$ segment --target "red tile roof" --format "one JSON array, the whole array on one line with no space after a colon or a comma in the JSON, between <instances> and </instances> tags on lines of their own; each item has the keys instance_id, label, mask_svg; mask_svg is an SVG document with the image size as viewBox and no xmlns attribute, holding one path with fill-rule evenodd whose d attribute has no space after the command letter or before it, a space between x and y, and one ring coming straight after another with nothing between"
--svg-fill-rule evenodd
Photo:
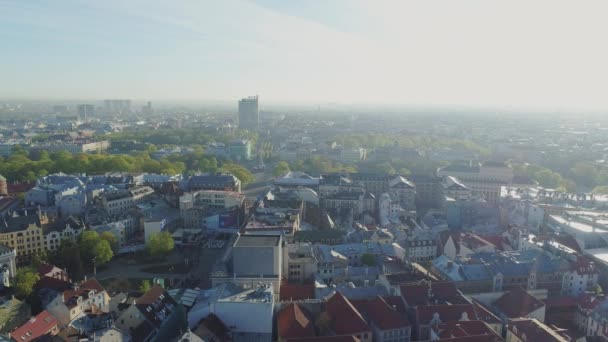
<instances>
[{"instance_id":1,"label":"red tile roof","mask_svg":"<svg viewBox=\"0 0 608 342\"><path fill-rule=\"evenodd\" d=\"M93 278L83 282L77 287L73 289L67 290L63 292L63 296L64 302L68 307L72 307L76 305L76 299L79 297L88 298L89 291L93 290L95 294L106 291L96 279Z\"/></svg>"},{"instance_id":2,"label":"red tile roof","mask_svg":"<svg viewBox=\"0 0 608 342\"><path fill-rule=\"evenodd\" d=\"M535 319L523 318L509 320L508 330L516 336L521 339L525 333L526 341L561 342L568 342L569 340L565 338L546 325Z\"/></svg>"},{"instance_id":3,"label":"red tile roof","mask_svg":"<svg viewBox=\"0 0 608 342\"><path fill-rule=\"evenodd\" d=\"M575 262L570 263L570 269L577 272L579 275L588 274L593 274L598 273L598 271L593 262L586 257L581 255L580 255L576 258Z\"/></svg>"},{"instance_id":4,"label":"red tile roof","mask_svg":"<svg viewBox=\"0 0 608 342\"><path fill-rule=\"evenodd\" d=\"M582 295L578 301L578 304L581 309L586 310L592 310L596 307L601 303L605 301L607 299L603 296L583 295Z\"/></svg>"},{"instance_id":5,"label":"red tile roof","mask_svg":"<svg viewBox=\"0 0 608 342\"><path fill-rule=\"evenodd\" d=\"M11 337L17 341L26 342L35 340L45 335L50 334L53 327L57 326L58 322L49 312L45 310L40 313L36 316L32 318L27 322L23 325L15 330L11 333Z\"/></svg>"},{"instance_id":6,"label":"red tile roof","mask_svg":"<svg viewBox=\"0 0 608 342\"><path fill-rule=\"evenodd\" d=\"M472 304L460 304L450 305L445 304L441 305L436 305L418 306L416 309L416 314L419 324L425 325L431 322L437 313L441 322L459 321L465 317L465 312L467 320L477 320L476 314Z\"/></svg>"},{"instance_id":7,"label":"red tile roof","mask_svg":"<svg viewBox=\"0 0 608 342\"><path fill-rule=\"evenodd\" d=\"M140 297L136 299L136 304L141 305L150 305L155 303L159 298L159 297L165 293L165 290L161 287L157 285L155 285L149 290Z\"/></svg>"},{"instance_id":8,"label":"red tile roof","mask_svg":"<svg viewBox=\"0 0 608 342\"><path fill-rule=\"evenodd\" d=\"M221 341L233 341L229 336L230 331L223 321L218 317L215 314L211 313L199 322L199 325L194 332L198 337L204 338L204 334L208 331Z\"/></svg>"},{"instance_id":9,"label":"red tile roof","mask_svg":"<svg viewBox=\"0 0 608 342\"><path fill-rule=\"evenodd\" d=\"M407 306L412 307L429 304L428 293L428 285L424 284L412 284L404 285L400 286L400 291L403 298Z\"/></svg>"},{"instance_id":10,"label":"red tile roof","mask_svg":"<svg viewBox=\"0 0 608 342\"><path fill-rule=\"evenodd\" d=\"M439 340L439 341L444 342L505 342L503 341L505 340L498 336L492 335L480 335L476 336L469 336L459 337L447 338Z\"/></svg>"},{"instance_id":11,"label":"red tile roof","mask_svg":"<svg viewBox=\"0 0 608 342\"><path fill-rule=\"evenodd\" d=\"M442 338L463 337L468 336L491 335L498 336L494 330L489 326L485 323L481 321L474 320L472 321L463 321L442 323L435 329L441 339Z\"/></svg>"},{"instance_id":12,"label":"red tile roof","mask_svg":"<svg viewBox=\"0 0 608 342\"><path fill-rule=\"evenodd\" d=\"M370 331L369 326L361 314L351 303L348 299L343 296L340 292L336 292L325 304L325 308L332 320L334 332L339 335L354 334Z\"/></svg>"},{"instance_id":13,"label":"red tile roof","mask_svg":"<svg viewBox=\"0 0 608 342\"><path fill-rule=\"evenodd\" d=\"M136 299L136 306L141 313L146 317L147 321L157 328L163 324L164 317L168 317L172 315L177 304L173 298L161 287L159 285L155 285L143 295Z\"/></svg>"},{"instance_id":14,"label":"red tile roof","mask_svg":"<svg viewBox=\"0 0 608 342\"><path fill-rule=\"evenodd\" d=\"M315 331L309 314L301 307L296 303L290 303L277 314L277 327L279 339L283 339L315 336Z\"/></svg>"},{"instance_id":15,"label":"red tile roof","mask_svg":"<svg viewBox=\"0 0 608 342\"><path fill-rule=\"evenodd\" d=\"M499 235L479 235L483 240L487 241L493 245L498 249L502 251L503 249L504 251L504 244L505 240L503 236Z\"/></svg>"},{"instance_id":16,"label":"red tile roof","mask_svg":"<svg viewBox=\"0 0 608 342\"><path fill-rule=\"evenodd\" d=\"M492 304L508 317L513 318L524 317L530 313L544 306L544 303L529 293L521 287L517 287L503 295Z\"/></svg>"},{"instance_id":17,"label":"red tile roof","mask_svg":"<svg viewBox=\"0 0 608 342\"><path fill-rule=\"evenodd\" d=\"M35 288L37 289L41 289L45 288L52 289L59 292L68 290L73 286L70 282L55 278L48 277L44 276L46 277L41 277L39 281L36 283Z\"/></svg>"},{"instance_id":18,"label":"red tile roof","mask_svg":"<svg viewBox=\"0 0 608 342\"><path fill-rule=\"evenodd\" d=\"M57 278L61 279L66 277L65 271L60 268L53 265L44 263L45 264L41 264L38 268L38 273L40 277L49 276L47 277Z\"/></svg>"},{"instance_id":19,"label":"red tile roof","mask_svg":"<svg viewBox=\"0 0 608 342\"><path fill-rule=\"evenodd\" d=\"M561 234L553 237L555 241L579 253L581 253L581 249L578 243L572 236L565 234Z\"/></svg>"},{"instance_id":20,"label":"red tile roof","mask_svg":"<svg viewBox=\"0 0 608 342\"><path fill-rule=\"evenodd\" d=\"M362 341L354 336L346 335L340 336L318 336L314 337L300 338L288 339L287 342L358 342Z\"/></svg>"},{"instance_id":21,"label":"red tile roof","mask_svg":"<svg viewBox=\"0 0 608 342\"><path fill-rule=\"evenodd\" d=\"M461 241L460 243L469 247L473 249L476 249L484 247L489 247L496 248L496 246L490 242L473 233L464 233L461 237Z\"/></svg>"},{"instance_id":22,"label":"red tile roof","mask_svg":"<svg viewBox=\"0 0 608 342\"><path fill-rule=\"evenodd\" d=\"M410 322L405 317L405 316L394 309L381 297L377 296L369 301L367 307L367 313L370 320L382 330L389 330L403 328L411 326Z\"/></svg>"},{"instance_id":23,"label":"red tile roof","mask_svg":"<svg viewBox=\"0 0 608 342\"><path fill-rule=\"evenodd\" d=\"M472 299L474 300L472 300L476 315L479 320L489 324L501 324L501 320L482 304L476 300Z\"/></svg>"},{"instance_id":24,"label":"red tile roof","mask_svg":"<svg viewBox=\"0 0 608 342\"><path fill-rule=\"evenodd\" d=\"M399 312L403 314L406 314L406 309L405 304L402 297L400 296L385 296L384 299L388 304Z\"/></svg>"},{"instance_id":25,"label":"red tile roof","mask_svg":"<svg viewBox=\"0 0 608 342\"><path fill-rule=\"evenodd\" d=\"M280 288L280 300L283 301L296 300L311 299L315 298L315 284L295 284L283 282Z\"/></svg>"},{"instance_id":26,"label":"red tile roof","mask_svg":"<svg viewBox=\"0 0 608 342\"><path fill-rule=\"evenodd\" d=\"M7 184L7 188L8 194L21 193L27 192L28 191L34 187L35 187L36 183L37 182L31 182L27 183L9 183Z\"/></svg>"}]
</instances>

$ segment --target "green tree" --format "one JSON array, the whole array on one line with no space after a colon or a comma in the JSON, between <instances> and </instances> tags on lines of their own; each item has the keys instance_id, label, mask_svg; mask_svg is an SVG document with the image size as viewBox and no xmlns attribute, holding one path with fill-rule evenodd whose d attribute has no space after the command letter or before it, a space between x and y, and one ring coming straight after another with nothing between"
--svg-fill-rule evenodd
<instances>
[{"instance_id":1,"label":"green tree","mask_svg":"<svg viewBox=\"0 0 608 342\"><path fill-rule=\"evenodd\" d=\"M110 243L106 240L100 239L93 249L95 260L96 265L102 265L110 261L114 255Z\"/></svg>"},{"instance_id":2,"label":"green tree","mask_svg":"<svg viewBox=\"0 0 608 342\"><path fill-rule=\"evenodd\" d=\"M368 266L373 267L371 266L376 266L376 259L375 255L368 253L366 253L361 256L361 260L362 264Z\"/></svg>"},{"instance_id":3,"label":"green tree","mask_svg":"<svg viewBox=\"0 0 608 342\"><path fill-rule=\"evenodd\" d=\"M106 231L101 233L100 238L108 242L110 245L113 251L117 252L119 247L118 240L114 234L108 231Z\"/></svg>"},{"instance_id":4,"label":"green tree","mask_svg":"<svg viewBox=\"0 0 608 342\"><path fill-rule=\"evenodd\" d=\"M603 290L601 286L598 283L595 287L594 291L597 296L601 295L603 294Z\"/></svg>"},{"instance_id":5,"label":"green tree","mask_svg":"<svg viewBox=\"0 0 608 342\"><path fill-rule=\"evenodd\" d=\"M279 161L275 166L273 173L275 177L277 177L287 173L290 171L290 167L288 163L284 161Z\"/></svg>"},{"instance_id":6,"label":"green tree","mask_svg":"<svg viewBox=\"0 0 608 342\"><path fill-rule=\"evenodd\" d=\"M252 182L253 182L254 178L250 171L240 165L231 163L227 163L222 166L223 171L230 173L237 177L242 183L244 185L248 184Z\"/></svg>"},{"instance_id":7,"label":"green tree","mask_svg":"<svg viewBox=\"0 0 608 342\"><path fill-rule=\"evenodd\" d=\"M148 280L142 280L138 288L141 293L145 293L149 291L150 290L152 286L150 281Z\"/></svg>"},{"instance_id":8,"label":"green tree","mask_svg":"<svg viewBox=\"0 0 608 342\"><path fill-rule=\"evenodd\" d=\"M86 264L91 264L92 260L95 256L94 252L94 248L100 240L99 234L96 231L88 230L82 233L80 237L78 245L80 249L80 254Z\"/></svg>"},{"instance_id":9,"label":"green tree","mask_svg":"<svg viewBox=\"0 0 608 342\"><path fill-rule=\"evenodd\" d=\"M377 164L375 170L376 173L393 175L394 173L395 175L396 171L394 167L389 163L380 163L382 164Z\"/></svg>"},{"instance_id":10,"label":"green tree","mask_svg":"<svg viewBox=\"0 0 608 342\"><path fill-rule=\"evenodd\" d=\"M400 168L397 173L400 175L405 176L410 175L411 173L411 171L406 168Z\"/></svg>"},{"instance_id":11,"label":"green tree","mask_svg":"<svg viewBox=\"0 0 608 342\"><path fill-rule=\"evenodd\" d=\"M80 250L79 246L75 243L68 239L63 239L56 253L53 254L51 259L52 263L62 268L66 268L68 273L73 280L80 280L84 274L84 272Z\"/></svg>"},{"instance_id":12,"label":"green tree","mask_svg":"<svg viewBox=\"0 0 608 342\"><path fill-rule=\"evenodd\" d=\"M22 268L18 268L15 278L15 294L18 298L23 299L28 297L32 293L34 286L39 280L40 278L37 272L36 272L30 267L26 267Z\"/></svg>"},{"instance_id":13,"label":"green tree","mask_svg":"<svg viewBox=\"0 0 608 342\"><path fill-rule=\"evenodd\" d=\"M42 249L42 250L38 252L33 255L31 263L33 267L37 269L40 265L47 263L48 263L49 258L47 253L45 249Z\"/></svg>"},{"instance_id":14,"label":"green tree","mask_svg":"<svg viewBox=\"0 0 608 342\"><path fill-rule=\"evenodd\" d=\"M608 195L608 186L596 186L592 191L593 194L604 195Z\"/></svg>"},{"instance_id":15,"label":"green tree","mask_svg":"<svg viewBox=\"0 0 608 342\"><path fill-rule=\"evenodd\" d=\"M588 187L592 187L596 185L598 177L598 173L594 166L588 163L578 162L571 170L572 176L576 183Z\"/></svg>"},{"instance_id":16,"label":"green tree","mask_svg":"<svg viewBox=\"0 0 608 342\"><path fill-rule=\"evenodd\" d=\"M174 248L174 240L169 232L163 231L163 232L152 234L149 239L147 247L151 256L158 257L168 255Z\"/></svg>"},{"instance_id":17,"label":"green tree","mask_svg":"<svg viewBox=\"0 0 608 342\"><path fill-rule=\"evenodd\" d=\"M80 253L87 265L92 265L94 258L96 265L101 265L106 263L111 260L114 255L110 244L107 240L101 238L101 236L95 231L88 230L81 235L79 243Z\"/></svg>"}]
</instances>

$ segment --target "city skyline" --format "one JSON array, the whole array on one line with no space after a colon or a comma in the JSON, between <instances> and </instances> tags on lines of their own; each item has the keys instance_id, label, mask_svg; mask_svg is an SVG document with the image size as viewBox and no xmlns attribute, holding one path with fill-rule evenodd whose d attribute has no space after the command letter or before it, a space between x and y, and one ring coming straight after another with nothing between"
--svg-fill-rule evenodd
<instances>
[{"instance_id":1,"label":"city skyline","mask_svg":"<svg viewBox=\"0 0 608 342\"><path fill-rule=\"evenodd\" d=\"M160 1L91 3L80 1L26 3L9 1L0 4L4 40L2 74L11 81L0 86L0 96L7 98L39 98L52 99L75 98L113 98L232 101L246 94L262 94L267 102L327 102L435 106L491 106L557 109L608 109L608 101L601 91L601 82L608 74L604 62L607 52L598 42L607 27L600 16L607 6L599 1L576 4L558 1L486 3L482 1L467 1L451 4L433 2L391 2L339 1L328 4L319 1L295 2L260 0L209 2L185 1L178 8Z\"/></svg>"}]
</instances>

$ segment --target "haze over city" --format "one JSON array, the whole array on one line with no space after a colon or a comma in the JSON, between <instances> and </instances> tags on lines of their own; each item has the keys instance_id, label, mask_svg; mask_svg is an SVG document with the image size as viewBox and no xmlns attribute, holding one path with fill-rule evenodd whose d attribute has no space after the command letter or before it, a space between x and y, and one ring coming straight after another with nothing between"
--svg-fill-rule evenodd
<instances>
[{"instance_id":1,"label":"haze over city","mask_svg":"<svg viewBox=\"0 0 608 342\"><path fill-rule=\"evenodd\" d=\"M608 74L606 49L602 43L608 24L603 17L608 5L601 1L570 2L566 1L460 1L456 2L424 1L238 1L181 1L177 4L161 1L1 1L0 6L0 34L3 38L1 72L5 81L0 86L0 94L6 98L96 99L117 97L164 100L231 101L243 94L264 94L266 103L325 102L412 105L454 105L557 109L607 109L608 103L602 85Z\"/></svg>"},{"instance_id":2,"label":"haze over city","mask_svg":"<svg viewBox=\"0 0 608 342\"><path fill-rule=\"evenodd\" d=\"M607 3L598 1L274 0L127 0L0 0L0 342L539 342L608 342L608 195L608 99L605 95L608 53L605 44Z\"/></svg>"}]
</instances>

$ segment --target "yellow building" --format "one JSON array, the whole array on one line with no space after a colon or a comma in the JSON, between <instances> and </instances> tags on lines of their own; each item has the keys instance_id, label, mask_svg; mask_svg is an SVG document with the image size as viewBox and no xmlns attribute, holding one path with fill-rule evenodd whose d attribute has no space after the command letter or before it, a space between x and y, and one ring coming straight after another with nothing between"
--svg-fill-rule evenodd
<instances>
[{"instance_id":1,"label":"yellow building","mask_svg":"<svg viewBox=\"0 0 608 342\"><path fill-rule=\"evenodd\" d=\"M43 251L45 247L44 230L49 224L49 220L47 216L39 212L33 213L29 212L21 216L10 216L0 221L0 243L16 250L17 255L16 262L20 264L29 262L34 254Z\"/></svg>"}]
</instances>

